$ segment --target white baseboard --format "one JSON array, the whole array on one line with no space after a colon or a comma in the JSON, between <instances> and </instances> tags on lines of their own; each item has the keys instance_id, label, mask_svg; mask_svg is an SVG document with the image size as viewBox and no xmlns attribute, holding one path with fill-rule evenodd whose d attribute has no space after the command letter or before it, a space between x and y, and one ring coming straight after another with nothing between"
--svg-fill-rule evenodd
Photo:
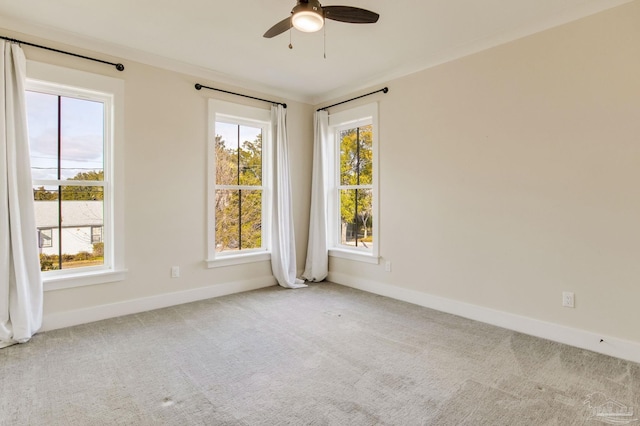
<instances>
[{"instance_id":1,"label":"white baseboard","mask_svg":"<svg viewBox=\"0 0 640 426\"><path fill-rule=\"evenodd\" d=\"M328 280L335 283L391 298L478 321L523 333L603 354L635 362L640 363L640 343L621 339L531 318L467 303L432 295L426 293L359 278L340 273L330 272Z\"/></svg>"},{"instance_id":2,"label":"white baseboard","mask_svg":"<svg viewBox=\"0 0 640 426\"><path fill-rule=\"evenodd\" d=\"M249 280L225 283L199 288L147 297L64 312L45 315L43 319L43 325L40 331L45 331L78 325L111 318L197 301L272 286L278 284L273 276L267 276Z\"/></svg>"}]
</instances>

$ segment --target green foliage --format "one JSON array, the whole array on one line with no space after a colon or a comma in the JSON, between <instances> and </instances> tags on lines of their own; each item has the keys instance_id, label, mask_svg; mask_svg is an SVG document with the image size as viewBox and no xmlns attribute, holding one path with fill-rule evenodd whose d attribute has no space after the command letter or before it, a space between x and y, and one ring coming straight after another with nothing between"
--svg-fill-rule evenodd
<instances>
[{"instance_id":1,"label":"green foliage","mask_svg":"<svg viewBox=\"0 0 640 426\"><path fill-rule=\"evenodd\" d=\"M94 253L89 253L84 251L74 254L62 254L62 269L75 268L73 267L98 265L103 263L103 255ZM50 255L42 253L39 255L40 259L41 271L60 270L60 256L56 254Z\"/></svg>"},{"instance_id":2,"label":"green foliage","mask_svg":"<svg viewBox=\"0 0 640 426\"><path fill-rule=\"evenodd\" d=\"M82 261L91 259L92 257L92 256L89 252L83 251L76 253L73 259L77 261Z\"/></svg>"},{"instance_id":3,"label":"green foliage","mask_svg":"<svg viewBox=\"0 0 640 426\"><path fill-rule=\"evenodd\" d=\"M101 170L100 171L96 171L80 172L78 174L68 180L94 181L103 181L104 179L104 172L105 171Z\"/></svg>"},{"instance_id":4,"label":"green foliage","mask_svg":"<svg viewBox=\"0 0 640 426\"><path fill-rule=\"evenodd\" d=\"M216 189L216 202L215 206L216 222L216 250L220 251L248 249L261 247L262 207L262 144L262 138L259 133L255 141L243 141L240 147L227 147L221 136L217 135L215 141L216 169L216 183L220 185L232 185L253 186L257 189Z\"/></svg>"},{"instance_id":5,"label":"green foliage","mask_svg":"<svg viewBox=\"0 0 640 426\"><path fill-rule=\"evenodd\" d=\"M73 186L68 185L60 187L63 200L71 201L76 200L84 201L103 200L104 198L103 188L100 186ZM39 201L59 200L59 190L50 191L41 186L41 187L34 189L34 200ZM87 172L81 172L68 180L83 181L104 181L104 171L89 171Z\"/></svg>"},{"instance_id":6,"label":"green foliage","mask_svg":"<svg viewBox=\"0 0 640 426\"><path fill-rule=\"evenodd\" d=\"M104 243L102 242L98 242L100 243L94 243L93 246L93 256L96 257L103 257L104 255Z\"/></svg>"},{"instance_id":7,"label":"green foliage","mask_svg":"<svg viewBox=\"0 0 640 426\"><path fill-rule=\"evenodd\" d=\"M59 255L54 255L40 254L40 259L41 271L58 270L59 268Z\"/></svg>"},{"instance_id":8,"label":"green foliage","mask_svg":"<svg viewBox=\"0 0 640 426\"><path fill-rule=\"evenodd\" d=\"M100 186L62 186L62 200L79 200L83 201L92 200L103 200L104 198L103 188ZM85 181L104 181L104 171L90 171L88 172L81 172L68 180Z\"/></svg>"},{"instance_id":9,"label":"green foliage","mask_svg":"<svg viewBox=\"0 0 640 426\"><path fill-rule=\"evenodd\" d=\"M37 201L45 201L56 200L58 199L58 195L57 191L49 191L47 190L42 186L34 190L34 200Z\"/></svg>"}]
</instances>

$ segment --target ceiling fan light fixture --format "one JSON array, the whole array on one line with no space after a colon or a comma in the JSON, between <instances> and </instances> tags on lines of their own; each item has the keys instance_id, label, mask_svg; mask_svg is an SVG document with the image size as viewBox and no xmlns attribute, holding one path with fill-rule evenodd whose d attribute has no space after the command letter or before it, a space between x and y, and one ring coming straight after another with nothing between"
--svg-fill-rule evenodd
<instances>
[{"instance_id":1,"label":"ceiling fan light fixture","mask_svg":"<svg viewBox=\"0 0 640 426\"><path fill-rule=\"evenodd\" d=\"M324 18L318 12L310 10L301 10L294 13L292 17L292 23L293 27L303 32L315 32L320 30L323 26L324 22Z\"/></svg>"}]
</instances>

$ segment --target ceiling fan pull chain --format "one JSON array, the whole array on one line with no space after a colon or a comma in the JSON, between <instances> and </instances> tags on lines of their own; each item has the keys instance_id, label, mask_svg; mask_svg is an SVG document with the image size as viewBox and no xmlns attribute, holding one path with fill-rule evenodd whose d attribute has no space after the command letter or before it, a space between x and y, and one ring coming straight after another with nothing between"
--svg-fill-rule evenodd
<instances>
[{"instance_id":1,"label":"ceiling fan pull chain","mask_svg":"<svg viewBox=\"0 0 640 426\"><path fill-rule=\"evenodd\" d=\"M323 49L324 59L326 59L326 26L327 25L323 26Z\"/></svg>"},{"instance_id":2,"label":"ceiling fan pull chain","mask_svg":"<svg viewBox=\"0 0 640 426\"><path fill-rule=\"evenodd\" d=\"M292 32L290 27L289 32L290 38L289 49L293 49L292 40L291 42L292 38Z\"/></svg>"}]
</instances>

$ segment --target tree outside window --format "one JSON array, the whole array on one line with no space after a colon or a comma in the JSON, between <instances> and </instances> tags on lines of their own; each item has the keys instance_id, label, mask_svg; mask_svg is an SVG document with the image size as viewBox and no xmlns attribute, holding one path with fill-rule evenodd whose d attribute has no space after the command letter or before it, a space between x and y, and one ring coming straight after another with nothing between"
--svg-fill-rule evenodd
<instances>
[{"instance_id":1,"label":"tree outside window","mask_svg":"<svg viewBox=\"0 0 640 426\"><path fill-rule=\"evenodd\" d=\"M261 248L263 244L262 231L263 180L262 173L262 129L244 125L216 122L215 151L216 162L215 223L215 252L234 251Z\"/></svg>"},{"instance_id":2,"label":"tree outside window","mask_svg":"<svg viewBox=\"0 0 640 426\"><path fill-rule=\"evenodd\" d=\"M341 227L341 244L349 246L369 248L374 238L372 232L374 219L372 214L373 182L373 160L372 137L372 125L367 125L343 130L338 132L340 151L340 179L339 184Z\"/></svg>"}]
</instances>

